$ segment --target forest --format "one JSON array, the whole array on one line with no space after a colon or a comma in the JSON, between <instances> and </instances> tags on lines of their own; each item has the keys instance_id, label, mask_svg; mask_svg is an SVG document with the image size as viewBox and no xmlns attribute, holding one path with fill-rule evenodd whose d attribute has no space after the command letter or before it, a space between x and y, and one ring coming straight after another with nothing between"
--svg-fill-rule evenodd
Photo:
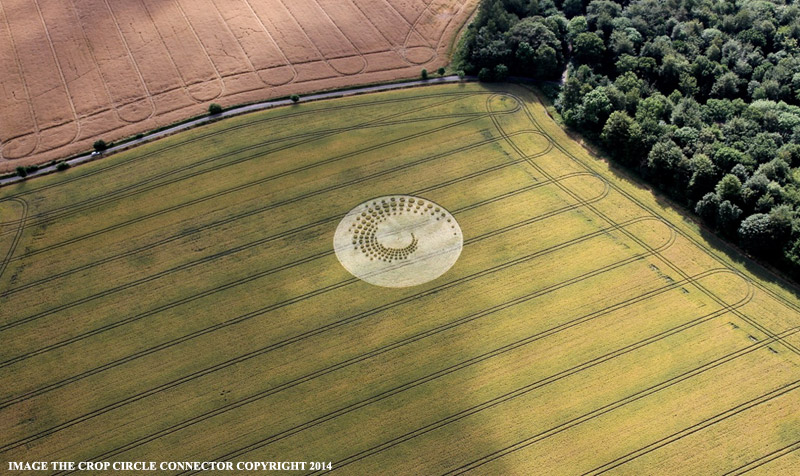
<instances>
[{"instance_id":1,"label":"forest","mask_svg":"<svg viewBox=\"0 0 800 476\"><path fill-rule=\"evenodd\" d=\"M603 148L607 155L653 184L674 200L694 211L707 226L751 254L781 269L796 280L800 279L800 47L800 7L797 2L766 1L656 0L613 1L609 0L483 0L474 20L465 33L455 60L458 67L484 81L503 81L508 75L562 82L554 104L566 124Z\"/></svg>"}]
</instances>

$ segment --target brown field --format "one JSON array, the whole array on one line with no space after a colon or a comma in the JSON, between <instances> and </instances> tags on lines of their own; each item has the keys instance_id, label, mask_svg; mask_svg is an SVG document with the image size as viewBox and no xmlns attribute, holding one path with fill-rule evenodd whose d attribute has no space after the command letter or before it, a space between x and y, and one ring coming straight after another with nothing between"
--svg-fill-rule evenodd
<instances>
[{"instance_id":1,"label":"brown field","mask_svg":"<svg viewBox=\"0 0 800 476\"><path fill-rule=\"evenodd\" d=\"M422 68L434 69L448 63L447 53L454 37L474 9L476 0L11 0L1 0L0 13L0 108L5 112L0 122L0 171L8 171L17 166L44 162L88 149L95 139L115 140L203 113L212 101L226 106L292 94L416 76Z\"/></svg>"}]
</instances>

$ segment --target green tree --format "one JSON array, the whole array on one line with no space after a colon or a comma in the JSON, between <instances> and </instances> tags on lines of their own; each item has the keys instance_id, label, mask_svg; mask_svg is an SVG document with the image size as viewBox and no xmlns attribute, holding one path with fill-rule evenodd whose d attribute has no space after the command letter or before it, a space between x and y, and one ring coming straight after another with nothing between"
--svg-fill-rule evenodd
<instances>
[{"instance_id":1,"label":"green tree","mask_svg":"<svg viewBox=\"0 0 800 476\"><path fill-rule=\"evenodd\" d=\"M548 22L539 17L525 18L518 23L509 31L507 42L510 49L514 51L514 55L517 61L511 63L512 72L524 75L538 77L550 77L559 74L565 63L562 53L564 46L562 42L548 26ZM558 27L557 23L553 25Z\"/></svg>"},{"instance_id":2,"label":"green tree","mask_svg":"<svg viewBox=\"0 0 800 476\"><path fill-rule=\"evenodd\" d=\"M601 135L601 139L606 148L618 158L626 162L629 162L628 154L631 137L631 127L633 124L633 120L625 111L614 111L609 116L603 128Z\"/></svg>"},{"instance_id":3,"label":"green tree","mask_svg":"<svg viewBox=\"0 0 800 476\"><path fill-rule=\"evenodd\" d=\"M717 183L715 190L718 196L723 200L727 200L735 203L741 201L742 184L739 178L732 174L727 174Z\"/></svg>"},{"instance_id":4,"label":"green tree","mask_svg":"<svg viewBox=\"0 0 800 476\"><path fill-rule=\"evenodd\" d=\"M721 170L730 170L737 164L747 165L749 161L747 157L741 152L731 147L723 146L718 149L714 154L714 162Z\"/></svg>"},{"instance_id":5,"label":"green tree","mask_svg":"<svg viewBox=\"0 0 800 476\"><path fill-rule=\"evenodd\" d=\"M609 35L613 27L614 19L621 17L622 8L618 3L608 0L593 0L587 5L586 12L586 19L591 29L602 31L604 35Z\"/></svg>"},{"instance_id":6,"label":"green tree","mask_svg":"<svg viewBox=\"0 0 800 476\"><path fill-rule=\"evenodd\" d=\"M563 5L563 11L565 15L569 18L575 17L577 15L581 15L583 12L583 0L564 0Z\"/></svg>"},{"instance_id":7,"label":"green tree","mask_svg":"<svg viewBox=\"0 0 800 476\"><path fill-rule=\"evenodd\" d=\"M679 87L681 77L688 74L691 66L684 56L676 53L669 53L663 58L659 73L659 79L665 90L673 90Z\"/></svg>"},{"instance_id":8,"label":"green tree","mask_svg":"<svg viewBox=\"0 0 800 476\"><path fill-rule=\"evenodd\" d=\"M755 173L762 174L771 181L774 181L780 184L785 184L792 180L793 178L791 169L788 163L778 157L770 161L759 166Z\"/></svg>"},{"instance_id":9,"label":"green tree","mask_svg":"<svg viewBox=\"0 0 800 476\"><path fill-rule=\"evenodd\" d=\"M532 70L536 68L535 55L535 51L527 41L522 41L518 46L515 55L519 63L521 69L527 69Z\"/></svg>"},{"instance_id":10,"label":"green tree","mask_svg":"<svg viewBox=\"0 0 800 476\"><path fill-rule=\"evenodd\" d=\"M690 97L694 96L699 92L699 88L697 78L691 74L684 72L680 74L678 87L681 92L686 96Z\"/></svg>"},{"instance_id":11,"label":"green tree","mask_svg":"<svg viewBox=\"0 0 800 476\"><path fill-rule=\"evenodd\" d=\"M568 23L567 31L569 40L574 42L576 38L579 34L585 33L589 31L588 24L584 16L574 16Z\"/></svg>"},{"instance_id":12,"label":"green tree","mask_svg":"<svg viewBox=\"0 0 800 476\"><path fill-rule=\"evenodd\" d=\"M711 89L711 94L716 97L729 98L737 98L740 94L741 79L733 72L728 72L719 77L714 83Z\"/></svg>"},{"instance_id":13,"label":"green tree","mask_svg":"<svg viewBox=\"0 0 800 476\"><path fill-rule=\"evenodd\" d=\"M642 123L649 121L653 121L657 122L665 118L669 110L667 103L668 103L667 99L661 94L654 94L639 102L636 113L636 121Z\"/></svg>"},{"instance_id":14,"label":"green tree","mask_svg":"<svg viewBox=\"0 0 800 476\"><path fill-rule=\"evenodd\" d=\"M744 248L755 255L766 256L780 255L783 248L791 238L792 223L795 217L791 207L783 205L774 208L768 213L755 213L744 219L739 226L739 240Z\"/></svg>"},{"instance_id":15,"label":"green tree","mask_svg":"<svg viewBox=\"0 0 800 476\"><path fill-rule=\"evenodd\" d=\"M690 161L691 177L689 183L689 189L693 198L712 188L718 177L718 173L717 169L709 157L704 154L700 153L693 156Z\"/></svg>"},{"instance_id":16,"label":"green tree","mask_svg":"<svg viewBox=\"0 0 800 476\"><path fill-rule=\"evenodd\" d=\"M758 163L764 163L771 160L777 156L778 145L775 140L775 137L771 134L762 132L755 135L749 142L749 146L747 150L748 154Z\"/></svg>"},{"instance_id":17,"label":"green tree","mask_svg":"<svg viewBox=\"0 0 800 476\"><path fill-rule=\"evenodd\" d=\"M738 228L742 211L739 207L727 200L725 200L720 203L717 220L717 224L720 230L727 235L733 235Z\"/></svg>"},{"instance_id":18,"label":"green tree","mask_svg":"<svg viewBox=\"0 0 800 476\"><path fill-rule=\"evenodd\" d=\"M677 126L682 127L687 126L699 129L703 127L704 123L702 115L702 109L696 100L690 97L680 99L674 108L671 115L671 122Z\"/></svg>"},{"instance_id":19,"label":"green tree","mask_svg":"<svg viewBox=\"0 0 800 476\"><path fill-rule=\"evenodd\" d=\"M612 105L608 97L604 88L596 88L584 96L582 103L584 115L584 123L589 127L593 129L599 129L604 124L612 110Z\"/></svg>"},{"instance_id":20,"label":"green tree","mask_svg":"<svg viewBox=\"0 0 800 476\"><path fill-rule=\"evenodd\" d=\"M499 64L495 66L494 73L494 79L497 81L504 81L508 76L509 72L508 67L503 64Z\"/></svg>"},{"instance_id":21,"label":"green tree","mask_svg":"<svg viewBox=\"0 0 800 476\"><path fill-rule=\"evenodd\" d=\"M548 45L539 45L534 55L536 67L534 71L537 77L546 79L551 78L557 78L561 75L563 64L559 59L559 54L555 49Z\"/></svg>"},{"instance_id":22,"label":"green tree","mask_svg":"<svg viewBox=\"0 0 800 476\"><path fill-rule=\"evenodd\" d=\"M741 223L738 229L738 234L741 245L748 251L756 255L764 256L774 252L776 247L782 247L783 243L780 243L778 228L769 214L757 213L746 217Z\"/></svg>"},{"instance_id":23,"label":"green tree","mask_svg":"<svg viewBox=\"0 0 800 476\"><path fill-rule=\"evenodd\" d=\"M573 53L574 57L578 62L588 64L598 64L605 54L605 46L602 39L595 33L588 32L578 34L573 43Z\"/></svg>"},{"instance_id":24,"label":"green tree","mask_svg":"<svg viewBox=\"0 0 800 476\"><path fill-rule=\"evenodd\" d=\"M635 45L628 35L624 31L615 30L610 36L610 48L618 59L621 55L630 55L635 54Z\"/></svg>"},{"instance_id":25,"label":"green tree","mask_svg":"<svg viewBox=\"0 0 800 476\"><path fill-rule=\"evenodd\" d=\"M647 168L654 180L662 184L669 184L675 181L676 177L675 173L685 158L680 148L672 140L665 140L657 143L653 146L647 158Z\"/></svg>"},{"instance_id":26,"label":"green tree","mask_svg":"<svg viewBox=\"0 0 800 476\"><path fill-rule=\"evenodd\" d=\"M719 213L720 201L719 196L714 193L707 193L697 203L695 207L695 212L708 223L715 226Z\"/></svg>"}]
</instances>

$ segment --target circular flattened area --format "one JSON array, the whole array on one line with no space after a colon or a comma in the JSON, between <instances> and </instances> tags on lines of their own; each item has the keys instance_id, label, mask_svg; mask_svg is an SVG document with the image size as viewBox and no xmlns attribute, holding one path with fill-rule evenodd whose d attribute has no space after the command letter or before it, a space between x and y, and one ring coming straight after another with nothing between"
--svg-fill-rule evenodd
<instances>
[{"instance_id":1,"label":"circular flattened area","mask_svg":"<svg viewBox=\"0 0 800 476\"><path fill-rule=\"evenodd\" d=\"M425 283L439 277L452 267L460 255L463 245L463 237L461 229L453 216L441 206L423 198L405 195L391 195L372 199L353 208L339 223L334 236L334 250L341 264L353 275L371 284L386 287L407 287Z\"/></svg>"}]
</instances>

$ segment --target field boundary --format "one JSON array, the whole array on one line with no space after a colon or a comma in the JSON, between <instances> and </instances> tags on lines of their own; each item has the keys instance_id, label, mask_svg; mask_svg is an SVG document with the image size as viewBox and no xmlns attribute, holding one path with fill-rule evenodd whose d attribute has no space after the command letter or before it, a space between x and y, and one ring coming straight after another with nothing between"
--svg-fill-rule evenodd
<instances>
[{"instance_id":1,"label":"field boundary","mask_svg":"<svg viewBox=\"0 0 800 476\"><path fill-rule=\"evenodd\" d=\"M90 162L148 143L197 127L223 119L282 106L290 106L296 104L289 98L284 97L254 103L250 103L234 106L217 115L205 115L180 121L171 126L147 133L143 137L133 139L112 147L99 154L88 152L60 161L72 167ZM303 103L352 96L374 92L390 91L430 85L475 81L474 77L462 79L455 75L442 77L423 80L418 80L383 83L338 89L331 91L319 92L302 96L299 102ZM31 173L26 177L22 177L12 174L0 179L0 187L17 183L33 178L51 174L57 172L58 163L52 163Z\"/></svg>"}]
</instances>

